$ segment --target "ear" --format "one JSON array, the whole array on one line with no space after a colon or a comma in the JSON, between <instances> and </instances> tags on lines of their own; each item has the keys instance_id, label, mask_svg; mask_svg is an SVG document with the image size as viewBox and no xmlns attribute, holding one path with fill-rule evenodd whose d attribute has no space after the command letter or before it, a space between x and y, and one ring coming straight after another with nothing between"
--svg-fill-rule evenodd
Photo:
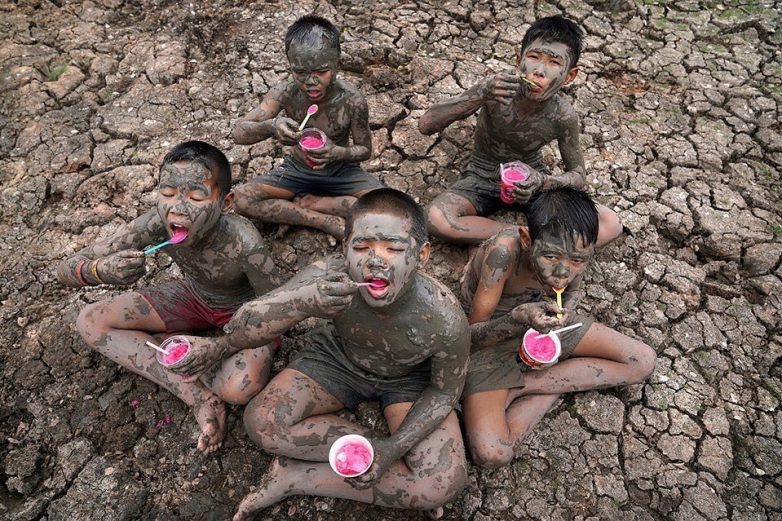
<instances>
[{"instance_id":1,"label":"ear","mask_svg":"<svg viewBox=\"0 0 782 521\"><path fill-rule=\"evenodd\" d=\"M430 257L431 249L431 244L427 241L421 248L419 252L419 267L422 267L426 265Z\"/></svg>"},{"instance_id":2,"label":"ear","mask_svg":"<svg viewBox=\"0 0 782 521\"><path fill-rule=\"evenodd\" d=\"M518 68L520 66L522 57L521 49L517 47L515 50L516 62L516 67Z\"/></svg>"},{"instance_id":3,"label":"ear","mask_svg":"<svg viewBox=\"0 0 782 521\"><path fill-rule=\"evenodd\" d=\"M222 214L227 214L233 207L235 195L231 190L223 199L222 208Z\"/></svg>"},{"instance_id":4,"label":"ear","mask_svg":"<svg viewBox=\"0 0 782 521\"><path fill-rule=\"evenodd\" d=\"M524 226L520 226L518 230L519 230L519 235L520 241L522 245L525 249L530 249L531 245L531 239L528 228Z\"/></svg>"},{"instance_id":5,"label":"ear","mask_svg":"<svg viewBox=\"0 0 782 521\"><path fill-rule=\"evenodd\" d=\"M565 79L564 84L568 84L572 82L576 77L579 71L579 67L577 66L572 68L571 68L566 75Z\"/></svg>"}]
</instances>

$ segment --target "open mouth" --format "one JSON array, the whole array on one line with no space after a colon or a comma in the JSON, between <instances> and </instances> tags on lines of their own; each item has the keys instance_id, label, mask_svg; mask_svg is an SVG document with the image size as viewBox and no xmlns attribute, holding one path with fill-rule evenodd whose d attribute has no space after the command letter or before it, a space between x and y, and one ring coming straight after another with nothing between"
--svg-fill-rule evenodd
<instances>
[{"instance_id":1,"label":"open mouth","mask_svg":"<svg viewBox=\"0 0 782 521\"><path fill-rule=\"evenodd\" d=\"M181 225L175 223L171 223L170 228L170 236L171 234L170 242L173 244L178 244L184 241L188 236L189 232L188 228Z\"/></svg>"},{"instance_id":2,"label":"open mouth","mask_svg":"<svg viewBox=\"0 0 782 521\"><path fill-rule=\"evenodd\" d=\"M389 289L389 282L385 279L373 277L370 277L364 280L367 284L366 289L370 296L376 299L382 298L388 293Z\"/></svg>"},{"instance_id":3,"label":"open mouth","mask_svg":"<svg viewBox=\"0 0 782 521\"><path fill-rule=\"evenodd\" d=\"M321 97L321 91L319 90L307 90L306 92L307 96L311 98L312 99L317 99Z\"/></svg>"}]
</instances>

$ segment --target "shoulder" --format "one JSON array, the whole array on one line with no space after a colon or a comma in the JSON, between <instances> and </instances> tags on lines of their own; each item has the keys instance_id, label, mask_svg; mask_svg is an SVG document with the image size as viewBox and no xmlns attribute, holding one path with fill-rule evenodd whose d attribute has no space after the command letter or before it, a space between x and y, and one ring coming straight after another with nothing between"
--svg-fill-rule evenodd
<instances>
[{"instance_id":1,"label":"shoulder","mask_svg":"<svg viewBox=\"0 0 782 521\"><path fill-rule=\"evenodd\" d=\"M495 269L504 267L507 268L513 260L517 258L521 248L518 232L514 229L504 230L498 233L488 240L483 247L483 263L492 265Z\"/></svg>"},{"instance_id":2,"label":"shoulder","mask_svg":"<svg viewBox=\"0 0 782 521\"><path fill-rule=\"evenodd\" d=\"M368 104L366 97L359 89L347 80L339 79L338 78L337 83L344 97L345 102L352 107L361 108L366 108Z\"/></svg>"},{"instance_id":3,"label":"shoulder","mask_svg":"<svg viewBox=\"0 0 782 521\"><path fill-rule=\"evenodd\" d=\"M270 96L280 101L287 101L297 92L298 88L291 77L284 79L272 87L268 92L267 96Z\"/></svg>"},{"instance_id":4,"label":"shoulder","mask_svg":"<svg viewBox=\"0 0 782 521\"><path fill-rule=\"evenodd\" d=\"M133 220L127 225L131 230L148 233L154 235L165 233L165 225L160 217L156 208L152 208L143 214Z\"/></svg>"},{"instance_id":5,"label":"shoulder","mask_svg":"<svg viewBox=\"0 0 782 521\"><path fill-rule=\"evenodd\" d=\"M232 213L221 216L227 231L234 239L238 239L243 246L249 248L257 246L267 246L266 242L256 227L246 218L237 214Z\"/></svg>"},{"instance_id":6,"label":"shoulder","mask_svg":"<svg viewBox=\"0 0 782 521\"><path fill-rule=\"evenodd\" d=\"M579 118L575 109L568 99L561 94L557 94L553 110L554 120L564 125L578 124Z\"/></svg>"},{"instance_id":7,"label":"shoulder","mask_svg":"<svg viewBox=\"0 0 782 521\"><path fill-rule=\"evenodd\" d=\"M459 336L462 330L466 330L469 328L466 316L460 303L457 298L450 289L441 282L430 275L424 273L419 271L417 275L425 294L420 297L425 300L421 310L421 315L428 315L440 322L447 325L442 331L449 334L448 336L454 335Z\"/></svg>"}]
</instances>

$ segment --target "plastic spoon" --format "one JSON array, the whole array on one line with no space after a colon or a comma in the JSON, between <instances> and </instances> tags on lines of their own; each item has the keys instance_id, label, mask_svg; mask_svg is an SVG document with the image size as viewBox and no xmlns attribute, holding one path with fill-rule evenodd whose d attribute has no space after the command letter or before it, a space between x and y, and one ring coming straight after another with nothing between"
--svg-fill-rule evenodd
<instances>
[{"instance_id":1,"label":"plastic spoon","mask_svg":"<svg viewBox=\"0 0 782 521\"><path fill-rule=\"evenodd\" d=\"M357 282L356 285L359 286L365 286L372 287L376 289L381 289L387 286L384 282L376 280L374 280L370 282Z\"/></svg>"},{"instance_id":2,"label":"plastic spoon","mask_svg":"<svg viewBox=\"0 0 782 521\"><path fill-rule=\"evenodd\" d=\"M564 292L565 288L552 288L556 294L557 296L556 301L557 299L557 305L561 310L562 308L562 293ZM558 319L562 319L563 317L563 313L557 313L557 317Z\"/></svg>"},{"instance_id":3,"label":"plastic spoon","mask_svg":"<svg viewBox=\"0 0 782 521\"><path fill-rule=\"evenodd\" d=\"M145 342L147 346L151 347L156 350L166 355L168 354L168 352L153 343L149 341Z\"/></svg>"},{"instance_id":4,"label":"plastic spoon","mask_svg":"<svg viewBox=\"0 0 782 521\"><path fill-rule=\"evenodd\" d=\"M306 116L299 126L299 131L303 130L310 116L314 115L318 110L318 105L314 104L313 104L308 107Z\"/></svg>"},{"instance_id":5,"label":"plastic spoon","mask_svg":"<svg viewBox=\"0 0 782 521\"><path fill-rule=\"evenodd\" d=\"M188 235L188 231L182 228L177 228L173 235L170 239L148 249L143 252L146 255L152 253L165 246L170 245L178 244L182 242L186 239Z\"/></svg>"},{"instance_id":6,"label":"plastic spoon","mask_svg":"<svg viewBox=\"0 0 782 521\"><path fill-rule=\"evenodd\" d=\"M519 79L523 81L529 85L533 87L538 87L538 85L534 82L530 80L524 76L523 75L519 75Z\"/></svg>"},{"instance_id":7,"label":"plastic spoon","mask_svg":"<svg viewBox=\"0 0 782 521\"><path fill-rule=\"evenodd\" d=\"M574 324L556 330L550 331L547 335L559 334L582 326L584 324L581 322Z\"/></svg>"}]
</instances>

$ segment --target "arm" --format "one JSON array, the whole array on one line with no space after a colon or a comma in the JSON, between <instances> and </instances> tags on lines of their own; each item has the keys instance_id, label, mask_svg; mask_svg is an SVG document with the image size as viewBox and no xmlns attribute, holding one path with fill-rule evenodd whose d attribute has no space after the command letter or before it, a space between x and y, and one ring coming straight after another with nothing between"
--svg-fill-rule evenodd
<instances>
[{"instance_id":1,"label":"arm","mask_svg":"<svg viewBox=\"0 0 782 521\"><path fill-rule=\"evenodd\" d=\"M252 144L263 141L273 136L283 143L288 145L297 143L297 124L289 118L276 118L282 109L282 99L288 82L283 82L271 89L263 99L260 106L253 110L237 122L232 132L232 137L237 144Z\"/></svg>"},{"instance_id":2,"label":"arm","mask_svg":"<svg viewBox=\"0 0 782 521\"><path fill-rule=\"evenodd\" d=\"M585 292L582 284L583 278L583 273L575 278L567 287L563 295L563 307L567 313L571 313L575 311L576 307L583 297Z\"/></svg>"},{"instance_id":3,"label":"arm","mask_svg":"<svg viewBox=\"0 0 782 521\"><path fill-rule=\"evenodd\" d=\"M314 316L329 318L342 311L350 305L353 295L359 289L346 273L333 270L325 261L320 261L308 267L282 286L242 306L224 328L226 335L219 337L218 342L229 354L268 343L287 331L296 324L309 317Z\"/></svg>"},{"instance_id":4,"label":"arm","mask_svg":"<svg viewBox=\"0 0 782 521\"><path fill-rule=\"evenodd\" d=\"M272 259L267 253L269 250L268 246L253 227L253 231L257 234L257 240L249 252L244 258L244 271L257 296L261 296L272 290L281 287L285 282L285 277L280 271Z\"/></svg>"},{"instance_id":5,"label":"arm","mask_svg":"<svg viewBox=\"0 0 782 521\"><path fill-rule=\"evenodd\" d=\"M118 229L109 237L83 249L64 260L59 264L56 271L58 280L66 286L74 287L91 286L105 283L117 285L124 285L133 283L146 273L145 260L141 248L165 237L164 227L155 209L151 210Z\"/></svg>"},{"instance_id":6,"label":"arm","mask_svg":"<svg viewBox=\"0 0 782 521\"><path fill-rule=\"evenodd\" d=\"M442 347L432 355L431 378L430 383L414 403L397 430L389 438L373 440L373 444L376 448L375 461L369 471L356 479L356 488L363 488L370 485L382 476L393 462L403 457L416 445L441 425L458 401L464 385L469 357L470 342L468 324L454 301L452 305L459 311L458 317L455 313L443 324L450 329L438 339Z\"/></svg>"},{"instance_id":7,"label":"arm","mask_svg":"<svg viewBox=\"0 0 782 521\"><path fill-rule=\"evenodd\" d=\"M559 150L565 166L565 173L559 175L546 177L543 184L542 189L547 190L564 186L570 186L577 189L583 189L585 185L585 168L584 161L579 141L579 124L577 116L574 114L565 120L558 139Z\"/></svg>"},{"instance_id":8,"label":"arm","mask_svg":"<svg viewBox=\"0 0 782 521\"><path fill-rule=\"evenodd\" d=\"M498 73L476 84L460 95L434 105L422 116L418 123L419 131L425 135L430 135L441 131L454 122L466 118L477 111L488 101L493 101L505 104L509 104L520 88L520 81L516 75L508 73Z\"/></svg>"},{"instance_id":9,"label":"arm","mask_svg":"<svg viewBox=\"0 0 782 521\"><path fill-rule=\"evenodd\" d=\"M371 154L372 141L368 118L368 107L366 99L359 94L351 98L348 113L350 117L351 125L350 129L353 145L344 147L337 145L330 139L320 149L308 151L311 161L315 164L314 169L318 170L335 161L358 162L368 159Z\"/></svg>"},{"instance_id":10,"label":"arm","mask_svg":"<svg viewBox=\"0 0 782 521\"><path fill-rule=\"evenodd\" d=\"M505 284L511 274L512 269L517 263L517 255L513 246L507 238L495 238L492 244L487 245L486 255L481 265L481 271L477 289L473 298L469 319L473 348L486 348L512 337L520 336L526 329L527 325L520 323L510 314L491 320L493 314L501 298Z\"/></svg>"}]
</instances>

